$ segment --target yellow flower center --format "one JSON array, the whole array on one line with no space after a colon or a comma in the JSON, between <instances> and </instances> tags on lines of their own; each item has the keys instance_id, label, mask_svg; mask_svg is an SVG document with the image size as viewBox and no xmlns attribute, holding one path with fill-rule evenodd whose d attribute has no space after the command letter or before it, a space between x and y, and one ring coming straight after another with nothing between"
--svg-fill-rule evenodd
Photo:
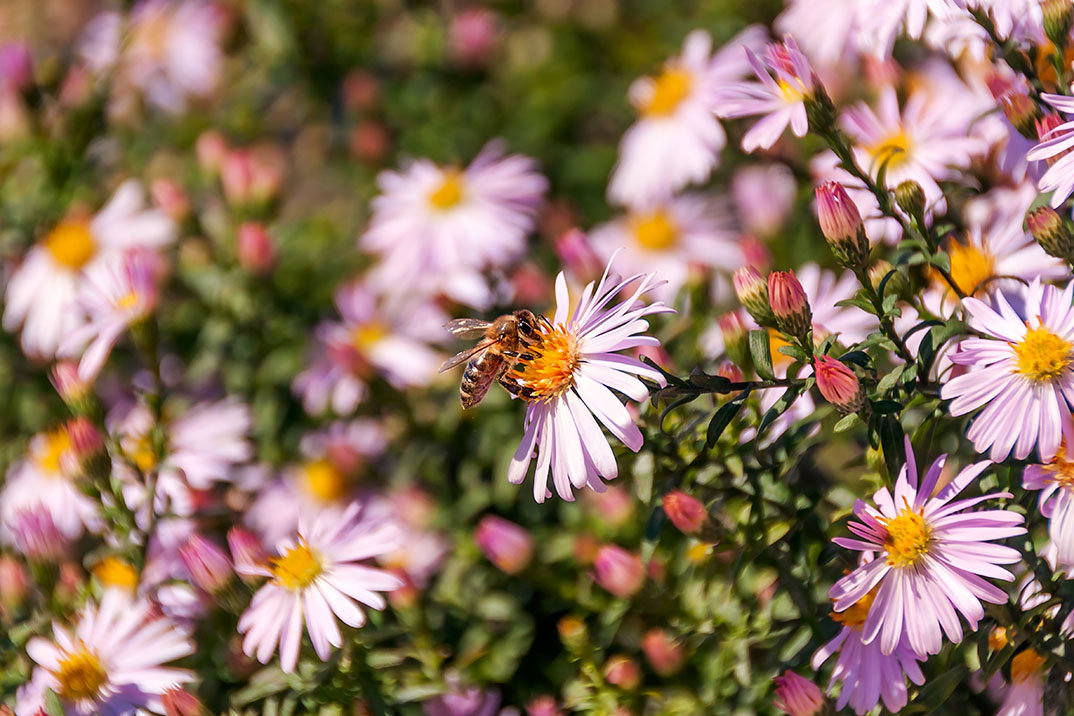
<instances>
[{"instance_id":1,"label":"yellow flower center","mask_svg":"<svg viewBox=\"0 0 1074 716\"><path fill-rule=\"evenodd\" d=\"M1049 474L1052 481L1060 486L1069 488L1074 487L1074 462L1066 460L1067 450L1067 444L1064 439L1056 455L1048 465L1044 466L1044 470Z\"/></svg>"},{"instance_id":2,"label":"yellow flower center","mask_svg":"<svg viewBox=\"0 0 1074 716\"><path fill-rule=\"evenodd\" d=\"M59 428L46 434L43 447L38 450L34 456L38 466L42 471L51 474L61 474L63 457L72 449L71 439L65 429Z\"/></svg>"},{"instance_id":3,"label":"yellow flower center","mask_svg":"<svg viewBox=\"0 0 1074 716\"><path fill-rule=\"evenodd\" d=\"M902 165L909 159L911 147L911 140L904 130L900 129L869 148L866 149L873 157L877 166L886 164L889 170L896 168Z\"/></svg>"},{"instance_id":4,"label":"yellow flower center","mask_svg":"<svg viewBox=\"0 0 1074 716\"><path fill-rule=\"evenodd\" d=\"M158 465L158 459L148 434L144 434L134 438L133 443L133 447L127 450L128 457L138 468L143 473L147 473L153 471Z\"/></svg>"},{"instance_id":5,"label":"yellow flower center","mask_svg":"<svg viewBox=\"0 0 1074 716\"><path fill-rule=\"evenodd\" d=\"M326 502L334 502L340 500L345 494L347 490L347 480L345 475L329 461L322 459L308 463L303 470L303 485L308 493L319 500Z\"/></svg>"},{"instance_id":6,"label":"yellow flower center","mask_svg":"<svg viewBox=\"0 0 1074 716\"><path fill-rule=\"evenodd\" d=\"M686 554L687 560L692 564L699 565L708 560L712 550L712 545L707 543L698 542L687 549Z\"/></svg>"},{"instance_id":7,"label":"yellow flower center","mask_svg":"<svg viewBox=\"0 0 1074 716\"><path fill-rule=\"evenodd\" d=\"M889 565L897 567L912 567L928 552L931 545L931 528L924 520L921 514L913 511L907 506L894 518L885 521L888 535L884 542Z\"/></svg>"},{"instance_id":8,"label":"yellow flower center","mask_svg":"<svg viewBox=\"0 0 1074 716\"><path fill-rule=\"evenodd\" d=\"M958 241L952 241L948 248L951 268L950 273L956 284L966 296L974 296L995 273L995 262L994 257L980 247L968 242L964 244ZM940 281L939 272L934 272L934 279ZM948 286L948 292L953 298L954 292Z\"/></svg>"},{"instance_id":9,"label":"yellow flower center","mask_svg":"<svg viewBox=\"0 0 1074 716\"><path fill-rule=\"evenodd\" d=\"M1071 343L1042 326L1037 328L1030 328L1021 343L1013 346L1016 358L1018 372L1039 383L1054 381L1066 370L1073 360Z\"/></svg>"},{"instance_id":10,"label":"yellow flower center","mask_svg":"<svg viewBox=\"0 0 1074 716\"><path fill-rule=\"evenodd\" d=\"M281 556L272 560L272 571L278 584L293 591L299 591L309 586L323 571L323 565L319 557L304 541L301 541Z\"/></svg>"},{"instance_id":11,"label":"yellow flower center","mask_svg":"<svg viewBox=\"0 0 1074 716\"><path fill-rule=\"evenodd\" d=\"M93 574L103 586L119 588L131 593L137 589L139 575L133 565L115 556L108 556L96 564L93 569Z\"/></svg>"},{"instance_id":12,"label":"yellow flower center","mask_svg":"<svg viewBox=\"0 0 1074 716\"><path fill-rule=\"evenodd\" d=\"M795 103L803 100L805 96L804 87L800 85L795 86L783 80L777 80L777 83L783 97L788 103Z\"/></svg>"},{"instance_id":13,"label":"yellow flower center","mask_svg":"<svg viewBox=\"0 0 1074 716\"><path fill-rule=\"evenodd\" d=\"M651 251L664 251L674 247L678 239L678 228L673 220L665 211L658 209L651 213L633 216L631 221L634 237L638 244L644 249Z\"/></svg>"},{"instance_id":14,"label":"yellow flower center","mask_svg":"<svg viewBox=\"0 0 1074 716\"><path fill-rule=\"evenodd\" d=\"M574 375L580 361L577 338L560 324L542 334L538 343L526 350L533 359L519 362L509 376L523 386L528 389L522 397L532 401L546 401L559 396L566 392L574 383Z\"/></svg>"},{"instance_id":15,"label":"yellow flower center","mask_svg":"<svg viewBox=\"0 0 1074 716\"><path fill-rule=\"evenodd\" d=\"M117 308L126 310L135 306L138 300L138 296L133 290L118 299L115 304Z\"/></svg>"},{"instance_id":16,"label":"yellow flower center","mask_svg":"<svg viewBox=\"0 0 1074 716\"><path fill-rule=\"evenodd\" d=\"M1021 682L1039 673L1045 662L1045 658L1041 656L1032 649L1028 649L1016 655L1011 662L1011 679L1012 683Z\"/></svg>"},{"instance_id":17,"label":"yellow flower center","mask_svg":"<svg viewBox=\"0 0 1074 716\"><path fill-rule=\"evenodd\" d=\"M351 343L354 348L360 352L365 352L388 335L390 330L382 323L375 321L358 325L351 333Z\"/></svg>"},{"instance_id":18,"label":"yellow flower center","mask_svg":"<svg viewBox=\"0 0 1074 716\"><path fill-rule=\"evenodd\" d=\"M443 171L441 183L438 187L428 195L428 200L433 207L440 210L446 210L454 207L462 201L464 192L463 175L457 170L449 169Z\"/></svg>"},{"instance_id":19,"label":"yellow flower center","mask_svg":"<svg viewBox=\"0 0 1074 716\"><path fill-rule=\"evenodd\" d=\"M59 663L54 675L58 682L57 693L63 700L75 702L94 699L108 680L107 674L99 658L79 641L76 651L66 653Z\"/></svg>"},{"instance_id":20,"label":"yellow flower center","mask_svg":"<svg viewBox=\"0 0 1074 716\"><path fill-rule=\"evenodd\" d=\"M44 246L52 255L55 261L62 265L74 270L79 270L93 258L96 252L96 244L90 231L89 225L84 221L68 220L61 223L53 229L44 241Z\"/></svg>"},{"instance_id":21,"label":"yellow flower center","mask_svg":"<svg viewBox=\"0 0 1074 716\"><path fill-rule=\"evenodd\" d=\"M689 96L693 82L693 77L688 71L678 68L668 67L655 79L652 94L648 100L641 109L641 114L645 116L666 116L674 113L683 100Z\"/></svg>"},{"instance_id":22,"label":"yellow flower center","mask_svg":"<svg viewBox=\"0 0 1074 716\"><path fill-rule=\"evenodd\" d=\"M872 604L876 597L879 587L876 587L869 592L854 604L850 607L842 612L831 612L830 615L833 620L843 625L859 631L861 630L866 620Z\"/></svg>"},{"instance_id":23,"label":"yellow flower center","mask_svg":"<svg viewBox=\"0 0 1074 716\"><path fill-rule=\"evenodd\" d=\"M773 367L782 368L788 368L794 361L794 359L778 350L779 347L790 345L789 341L784 338L782 333L774 329L768 329L769 339L769 346Z\"/></svg>"}]
</instances>

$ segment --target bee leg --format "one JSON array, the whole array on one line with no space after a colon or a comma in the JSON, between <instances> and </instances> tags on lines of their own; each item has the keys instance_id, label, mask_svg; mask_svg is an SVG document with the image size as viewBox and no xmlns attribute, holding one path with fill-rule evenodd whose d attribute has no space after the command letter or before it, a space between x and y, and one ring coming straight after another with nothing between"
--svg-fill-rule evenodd
<instances>
[{"instance_id":1,"label":"bee leg","mask_svg":"<svg viewBox=\"0 0 1074 716\"><path fill-rule=\"evenodd\" d=\"M529 399L533 397L534 393L532 389L522 385L516 381L509 378L505 374L498 379L499 384L510 394L514 396Z\"/></svg>"},{"instance_id":2,"label":"bee leg","mask_svg":"<svg viewBox=\"0 0 1074 716\"><path fill-rule=\"evenodd\" d=\"M529 353L521 353L517 351L512 351L504 350L501 354L511 359L521 360L525 361L532 360L534 356Z\"/></svg>"}]
</instances>

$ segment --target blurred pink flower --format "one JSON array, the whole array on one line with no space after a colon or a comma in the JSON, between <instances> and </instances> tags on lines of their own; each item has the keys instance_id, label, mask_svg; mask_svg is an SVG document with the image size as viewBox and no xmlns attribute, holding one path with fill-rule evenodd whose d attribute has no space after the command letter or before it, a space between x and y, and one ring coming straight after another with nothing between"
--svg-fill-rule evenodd
<instances>
[{"instance_id":1,"label":"blurred pink flower","mask_svg":"<svg viewBox=\"0 0 1074 716\"><path fill-rule=\"evenodd\" d=\"M732 178L732 192L736 213L746 231L764 236L771 236L782 228L793 208L797 189L793 174L787 165L778 162L759 165L748 165L737 170Z\"/></svg>"},{"instance_id":2,"label":"blurred pink flower","mask_svg":"<svg viewBox=\"0 0 1074 716\"><path fill-rule=\"evenodd\" d=\"M628 598L634 595L643 586L645 578L645 570L640 556L630 552L616 545L604 545L599 549L594 564L594 574L596 582L613 594L622 598Z\"/></svg>"},{"instance_id":3,"label":"blurred pink flower","mask_svg":"<svg viewBox=\"0 0 1074 716\"><path fill-rule=\"evenodd\" d=\"M478 546L488 559L507 574L516 574L527 567L532 557L534 546L532 537L524 528L512 522L493 515L486 515L479 523L474 534L474 539Z\"/></svg>"}]
</instances>

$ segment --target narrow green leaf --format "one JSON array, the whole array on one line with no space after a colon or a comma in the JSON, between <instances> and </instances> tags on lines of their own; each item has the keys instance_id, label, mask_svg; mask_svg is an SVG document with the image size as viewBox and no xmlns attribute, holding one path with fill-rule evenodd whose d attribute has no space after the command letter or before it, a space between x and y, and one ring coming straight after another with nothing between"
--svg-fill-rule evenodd
<instances>
[{"instance_id":1,"label":"narrow green leaf","mask_svg":"<svg viewBox=\"0 0 1074 716\"><path fill-rule=\"evenodd\" d=\"M756 372L762 379L771 380L775 378L774 372L772 366L772 362L769 337L767 331L763 330L751 330L749 334L749 345L752 358Z\"/></svg>"},{"instance_id":2,"label":"narrow green leaf","mask_svg":"<svg viewBox=\"0 0 1074 716\"><path fill-rule=\"evenodd\" d=\"M841 418L834 427L834 433L841 433L851 429L862 422L857 413L852 413Z\"/></svg>"},{"instance_id":3,"label":"narrow green leaf","mask_svg":"<svg viewBox=\"0 0 1074 716\"><path fill-rule=\"evenodd\" d=\"M740 410L745 401L743 400L738 400L729 402L719 408L713 416L709 423L706 433L706 447L710 449L715 446L720 436Z\"/></svg>"}]
</instances>

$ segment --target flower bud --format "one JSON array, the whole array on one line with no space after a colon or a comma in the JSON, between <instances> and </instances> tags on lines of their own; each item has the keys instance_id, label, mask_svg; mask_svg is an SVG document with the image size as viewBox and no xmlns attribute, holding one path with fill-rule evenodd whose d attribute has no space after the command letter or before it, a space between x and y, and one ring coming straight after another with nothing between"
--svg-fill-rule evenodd
<instances>
[{"instance_id":1,"label":"flower bud","mask_svg":"<svg viewBox=\"0 0 1074 716\"><path fill-rule=\"evenodd\" d=\"M470 8L461 11L452 18L449 29L449 45L452 56L459 64L469 67L483 67L492 60L500 37L499 22L496 14L484 8Z\"/></svg>"},{"instance_id":2,"label":"flower bud","mask_svg":"<svg viewBox=\"0 0 1074 716\"><path fill-rule=\"evenodd\" d=\"M821 711L824 706L824 698L820 690L815 683L787 669L784 674L774 679L776 694L775 706L791 716L813 716Z\"/></svg>"},{"instance_id":3,"label":"flower bud","mask_svg":"<svg viewBox=\"0 0 1074 716\"><path fill-rule=\"evenodd\" d=\"M92 488L99 491L99 486L107 480L111 473L111 461L99 430L86 418L81 416L70 420L64 426L70 441L72 455L83 475L87 477Z\"/></svg>"},{"instance_id":4,"label":"flower bud","mask_svg":"<svg viewBox=\"0 0 1074 716\"><path fill-rule=\"evenodd\" d=\"M840 361L826 356L820 356L815 359L814 364L817 386L823 396L843 414L849 414L861 410L865 405L866 399L857 377L850 368Z\"/></svg>"},{"instance_id":5,"label":"flower bud","mask_svg":"<svg viewBox=\"0 0 1074 716\"><path fill-rule=\"evenodd\" d=\"M780 330L807 343L812 327L812 314L804 289L792 271L771 273L768 278L768 293L770 306Z\"/></svg>"},{"instance_id":6,"label":"flower bud","mask_svg":"<svg viewBox=\"0 0 1074 716\"><path fill-rule=\"evenodd\" d=\"M86 414L91 410L93 401L91 390L91 383L80 378L78 374L78 361L62 360L53 365L50 375L52 384L61 398L73 413L81 415Z\"/></svg>"},{"instance_id":7,"label":"flower bud","mask_svg":"<svg viewBox=\"0 0 1074 716\"><path fill-rule=\"evenodd\" d=\"M29 591L29 581L26 569L22 563L12 555L6 554L0 554L0 606L5 610L13 610L21 606Z\"/></svg>"},{"instance_id":8,"label":"flower bud","mask_svg":"<svg viewBox=\"0 0 1074 716\"><path fill-rule=\"evenodd\" d=\"M158 178L151 183L150 192L156 205L174 220L180 221L188 215L190 210L190 203L186 193L181 186L171 179L165 178Z\"/></svg>"},{"instance_id":9,"label":"flower bud","mask_svg":"<svg viewBox=\"0 0 1074 716\"><path fill-rule=\"evenodd\" d=\"M195 153L199 167L208 175L215 176L220 170L229 150L227 143L221 133L215 130L206 130L199 135L195 143Z\"/></svg>"},{"instance_id":10,"label":"flower bud","mask_svg":"<svg viewBox=\"0 0 1074 716\"><path fill-rule=\"evenodd\" d=\"M722 315L717 321L723 337L725 353L736 365L749 367L751 362L748 339L748 329L738 311Z\"/></svg>"},{"instance_id":11,"label":"flower bud","mask_svg":"<svg viewBox=\"0 0 1074 716\"><path fill-rule=\"evenodd\" d=\"M588 643L588 630L585 622L579 617L575 615L567 615L560 619L557 626L561 641L569 651L578 652L585 648Z\"/></svg>"},{"instance_id":12,"label":"flower bud","mask_svg":"<svg viewBox=\"0 0 1074 716\"><path fill-rule=\"evenodd\" d=\"M493 515L486 515L479 523L474 535L474 539L485 556L506 574L517 574L527 567L533 555L533 539L525 529L514 523Z\"/></svg>"},{"instance_id":13,"label":"flower bud","mask_svg":"<svg viewBox=\"0 0 1074 716\"><path fill-rule=\"evenodd\" d=\"M833 181L827 181L816 188L817 216L823 234L837 259L843 267L860 270L868 264L870 248L862 219L856 206L842 185Z\"/></svg>"},{"instance_id":14,"label":"flower bud","mask_svg":"<svg viewBox=\"0 0 1074 716\"><path fill-rule=\"evenodd\" d=\"M209 712L194 695L177 687L173 687L164 692L161 697L162 704L166 716L209 716Z\"/></svg>"},{"instance_id":15,"label":"flower bud","mask_svg":"<svg viewBox=\"0 0 1074 716\"><path fill-rule=\"evenodd\" d=\"M717 370L716 374L733 382L742 382L745 378L743 372L734 362L724 360Z\"/></svg>"},{"instance_id":16,"label":"flower bud","mask_svg":"<svg viewBox=\"0 0 1074 716\"><path fill-rule=\"evenodd\" d=\"M578 280L585 281L593 280L599 277L603 270L603 264L590 245L585 232L575 227L563 232L555 242L555 250L561 262Z\"/></svg>"},{"instance_id":17,"label":"flower bud","mask_svg":"<svg viewBox=\"0 0 1074 716\"><path fill-rule=\"evenodd\" d=\"M642 642L642 649L653 670L661 676L668 676L680 670L685 660L685 653L681 644L677 643L665 629L659 628L653 628L644 635Z\"/></svg>"},{"instance_id":18,"label":"flower bud","mask_svg":"<svg viewBox=\"0 0 1074 716\"><path fill-rule=\"evenodd\" d=\"M1036 127L1041 115L1038 105L1027 95L1022 92L1013 91L1005 94L998 100L1006 118L1017 131L1028 139L1036 139Z\"/></svg>"},{"instance_id":19,"label":"flower bud","mask_svg":"<svg viewBox=\"0 0 1074 716\"><path fill-rule=\"evenodd\" d=\"M251 274L260 275L268 274L275 264L276 254L274 243L262 223L253 221L246 221L239 227L237 239L237 256L240 265Z\"/></svg>"},{"instance_id":20,"label":"flower bud","mask_svg":"<svg viewBox=\"0 0 1074 716\"><path fill-rule=\"evenodd\" d=\"M1026 226L1034 238L1049 255L1070 262L1074 257L1074 238L1067 224L1059 214L1052 208L1048 206L1042 206L1029 212L1026 216Z\"/></svg>"},{"instance_id":21,"label":"flower bud","mask_svg":"<svg viewBox=\"0 0 1074 716\"><path fill-rule=\"evenodd\" d=\"M1044 31L1049 40L1054 44L1061 56L1069 42L1069 36L1074 15L1074 2L1070 0L1042 0L1041 7Z\"/></svg>"},{"instance_id":22,"label":"flower bud","mask_svg":"<svg viewBox=\"0 0 1074 716\"><path fill-rule=\"evenodd\" d=\"M741 249L746 265L753 266L759 271L766 271L771 267L772 259L771 253L765 243L755 236L747 234L741 237L739 241L739 248Z\"/></svg>"},{"instance_id":23,"label":"flower bud","mask_svg":"<svg viewBox=\"0 0 1074 716\"><path fill-rule=\"evenodd\" d=\"M686 534L699 532L707 517L707 511L702 503L695 498L679 490L672 490L663 497L663 506L664 510L671 522L681 531Z\"/></svg>"},{"instance_id":24,"label":"flower bud","mask_svg":"<svg viewBox=\"0 0 1074 716\"><path fill-rule=\"evenodd\" d=\"M645 569L640 556L615 545L606 545L601 547L594 562L595 576L597 583L613 594L622 598L628 598L640 590L644 582L645 576Z\"/></svg>"},{"instance_id":25,"label":"flower bud","mask_svg":"<svg viewBox=\"0 0 1074 716\"><path fill-rule=\"evenodd\" d=\"M923 219L925 207L925 199L922 187L916 182L912 180L907 180L902 182L895 188L894 193L895 199L899 208L909 216L913 218Z\"/></svg>"},{"instance_id":26,"label":"flower bud","mask_svg":"<svg viewBox=\"0 0 1074 716\"><path fill-rule=\"evenodd\" d=\"M831 131L835 123L836 114L834 105L825 89L814 76L814 91L803 98L810 132L823 135Z\"/></svg>"},{"instance_id":27,"label":"flower bud","mask_svg":"<svg viewBox=\"0 0 1074 716\"><path fill-rule=\"evenodd\" d=\"M381 122L374 120L366 120L356 123L349 134L348 146L354 158L367 163L376 164L382 161L390 146L390 137L386 128Z\"/></svg>"},{"instance_id":28,"label":"flower bud","mask_svg":"<svg viewBox=\"0 0 1074 716\"><path fill-rule=\"evenodd\" d=\"M187 570L194 584L210 594L217 594L229 586L233 574L231 562L223 551L215 543L195 533L179 550L179 555Z\"/></svg>"},{"instance_id":29,"label":"flower bud","mask_svg":"<svg viewBox=\"0 0 1074 716\"><path fill-rule=\"evenodd\" d=\"M733 274L733 285L740 302L759 325L767 327L773 327L777 324L769 302L768 287L765 279L753 266L747 266L739 269Z\"/></svg>"},{"instance_id":30,"label":"flower bud","mask_svg":"<svg viewBox=\"0 0 1074 716\"><path fill-rule=\"evenodd\" d=\"M269 566L269 557L261 542L252 532L241 527L235 526L228 531L227 538L229 548L237 571L242 575L244 569L260 569Z\"/></svg>"},{"instance_id":31,"label":"flower bud","mask_svg":"<svg viewBox=\"0 0 1074 716\"><path fill-rule=\"evenodd\" d=\"M526 705L526 710L527 716L565 716L559 708L554 697L546 694L535 698Z\"/></svg>"},{"instance_id":32,"label":"flower bud","mask_svg":"<svg viewBox=\"0 0 1074 716\"><path fill-rule=\"evenodd\" d=\"M636 689L641 681L641 672L638 663L624 654L611 657L604 665L604 677L610 683L628 691Z\"/></svg>"},{"instance_id":33,"label":"flower bud","mask_svg":"<svg viewBox=\"0 0 1074 716\"><path fill-rule=\"evenodd\" d=\"M231 150L226 155L220 168L220 176L226 198L231 204L239 206L254 203L264 203L275 197L282 182L284 160L278 148L271 145L263 145L256 147Z\"/></svg>"},{"instance_id":34,"label":"flower bud","mask_svg":"<svg viewBox=\"0 0 1074 716\"><path fill-rule=\"evenodd\" d=\"M37 563L53 564L62 560L67 554L71 540L56 526L49 508L45 505L40 504L19 510L12 517L9 525L13 538L14 547L30 561Z\"/></svg>"},{"instance_id":35,"label":"flower bud","mask_svg":"<svg viewBox=\"0 0 1074 716\"><path fill-rule=\"evenodd\" d=\"M874 262L868 272L868 279L874 290L879 292L881 285L886 277L891 274L884 286L884 295L895 294L905 299L909 296L910 284L905 274L900 271L896 271L893 265L887 261L882 259Z\"/></svg>"}]
</instances>

